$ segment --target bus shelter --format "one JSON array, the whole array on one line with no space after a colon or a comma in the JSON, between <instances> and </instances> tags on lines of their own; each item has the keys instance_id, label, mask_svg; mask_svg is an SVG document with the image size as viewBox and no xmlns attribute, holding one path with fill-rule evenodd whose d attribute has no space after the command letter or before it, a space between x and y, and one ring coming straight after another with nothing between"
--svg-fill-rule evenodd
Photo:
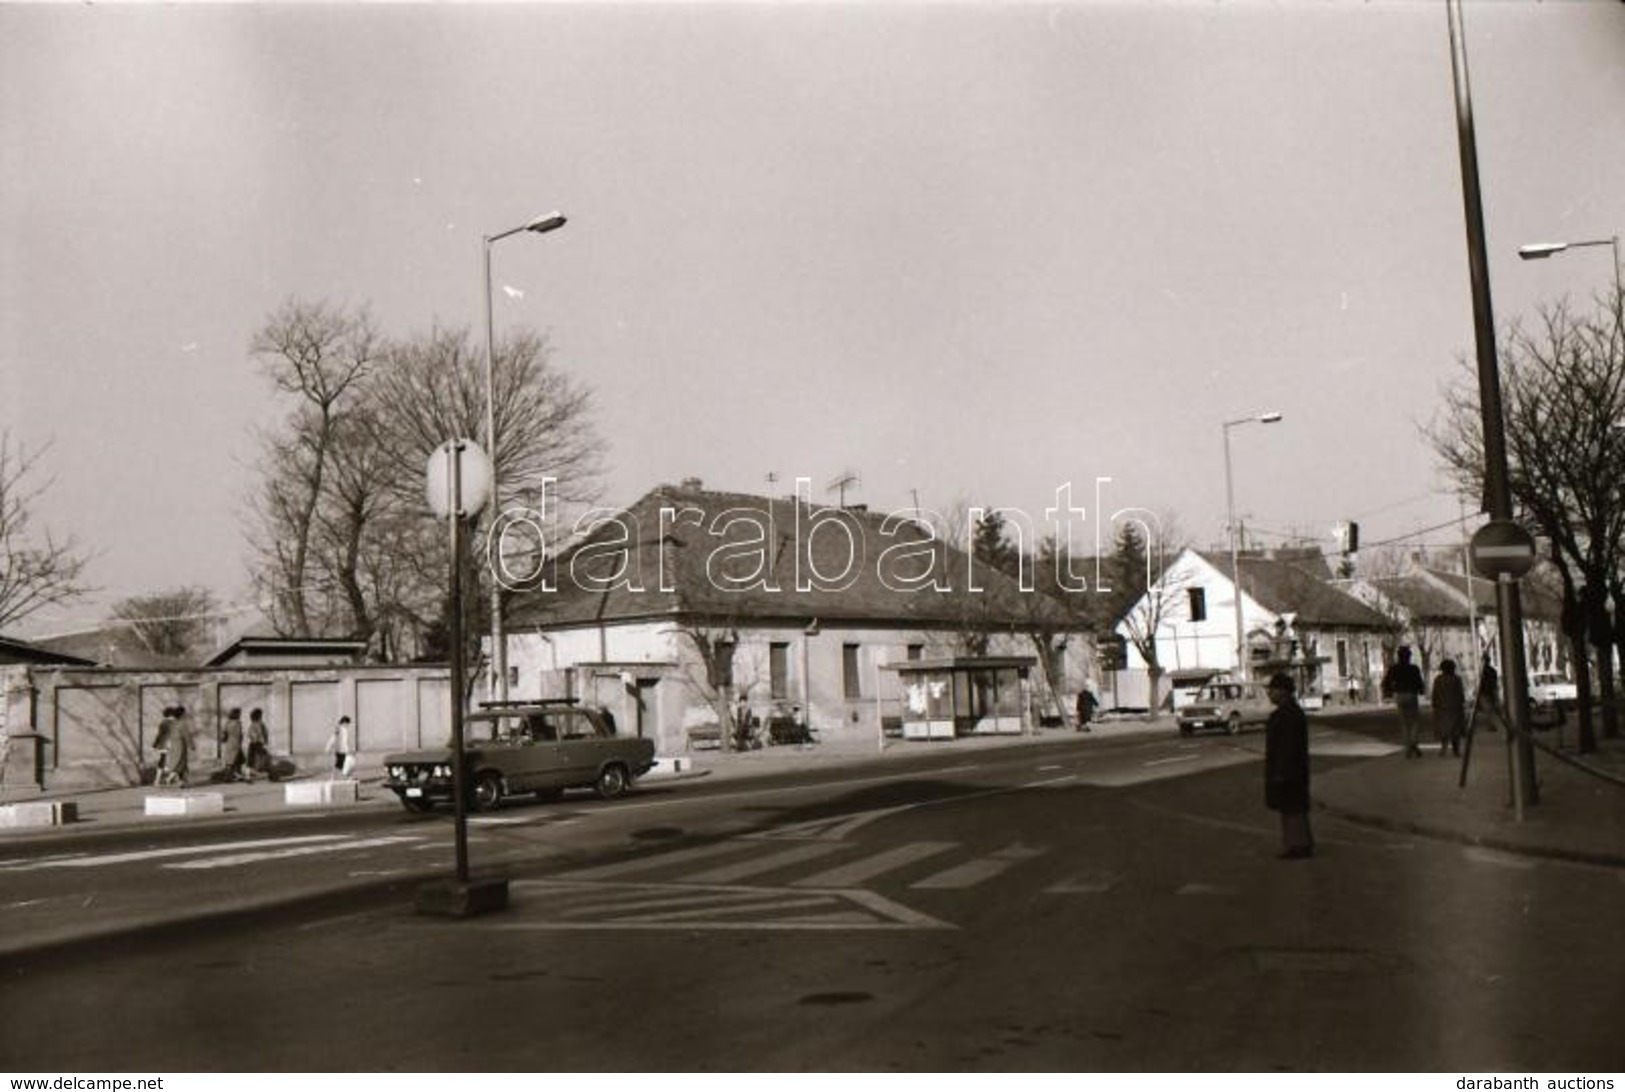
<instances>
[{"instance_id":1,"label":"bus shelter","mask_svg":"<svg viewBox=\"0 0 1625 1092\"><path fill-rule=\"evenodd\" d=\"M899 674L903 693L902 732L904 739L949 739L971 735L1026 733L1031 727L1029 688L1030 671L1037 662L1033 657L962 656L912 660L881 665Z\"/></svg>"}]
</instances>

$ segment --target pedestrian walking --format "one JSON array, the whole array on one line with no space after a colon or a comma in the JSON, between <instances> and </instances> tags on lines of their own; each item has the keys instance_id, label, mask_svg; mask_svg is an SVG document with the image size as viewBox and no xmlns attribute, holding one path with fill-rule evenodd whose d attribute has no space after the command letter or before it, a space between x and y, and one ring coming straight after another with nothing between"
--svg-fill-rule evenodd
<instances>
[{"instance_id":1,"label":"pedestrian walking","mask_svg":"<svg viewBox=\"0 0 1625 1092\"><path fill-rule=\"evenodd\" d=\"M1090 725L1099 702L1090 687L1086 684L1078 693L1076 701L1076 708L1079 732L1092 732Z\"/></svg>"},{"instance_id":2,"label":"pedestrian walking","mask_svg":"<svg viewBox=\"0 0 1625 1092\"><path fill-rule=\"evenodd\" d=\"M1444 758L1448 753L1459 755L1466 722L1466 705L1464 688L1461 677L1457 674L1455 660L1445 658L1440 665L1440 670L1433 682L1430 695L1434 736L1439 745L1439 755Z\"/></svg>"},{"instance_id":3,"label":"pedestrian walking","mask_svg":"<svg viewBox=\"0 0 1625 1092\"><path fill-rule=\"evenodd\" d=\"M165 707L162 712L162 717L155 733L152 745L156 761L154 784L160 786L170 783L169 754L174 723L174 707Z\"/></svg>"},{"instance_id":4,"label":"pedestrian walking","mask_svg":"<svg viewBox=\"0 0 1625 1092\"><path fill-rule=\"evenodd\" d=\"M1382 690L1385 696L1392 698L1399 716L1405 757L1420 757L1422 753L1419 744L1420 700L1427 686L1420 670L1413 662L1409 646L1401 646L1397 652L1397 662L1390 666L1382 681Z\"/></svg>"},{"instance_id":5,"label":"pedestrian walking","mask_svg":"<svg viewBox=\"0 0 1625 1092\"><path fill-rule=\"evenodd\" d=\"M222 748L221 763L226 779L234 781L248 780L245 769L244 745L244 727L242 723L240 708L234 707L228 710L222 731Z\"/></svg>"},{"instance_id":6,"label":"pedestrian walking","mask_svg":"<svg viewBox=\"0 0 1625 1092\"><path fill-rule=\"evenodd\" d=\"M340 717L330 734L325 750L333 755L333 763L329 773L329 780L339 776L348 777L354 769L355 756L352 743L353 738L350 717L346 715Z\"/></svg>"},{"instance_id":7,"label":"pedestrian walking","mask_svg":"<svg viewBox=\"0 0 1625 1092\"><path fill-rule=\"evenodd\" d=\"M1310 773L1307 718L1296 698L1294 681L1288 673L1275 673L1267 682L1266 693L1274 707L1265 725L1265 804L1280 815L1282 849L1278 855L1282 859L1306 859L1313 855L1313 842L1309 820L1310 797L1309 784Z\"/></svg>"},{"instance_id":8,"label":"pedestrian walking","mask_svg":"<svg viewBox=\"0 0 1625 1092\"><path fill-rule=\"evenodd\" d=\"M247 762L251 781L256 774L263 773L271 780L275 780L269 749L268 730L263 718L263 710L256 708L250 711L249 721L245 731L247 743Z\"/></svg>"},{"instance_id":9,"label":"pedestrian walking","mask_svg":"<svg viewBox=\"0 0 1625 1092\"><path fill-rule=\"evenodd\" d=\"M171 710L167 755L167 772L172 783L185 787L189 771L191 748L191 732L187 712L184 706L176 705Z\"/></svg>"}]
</instances>

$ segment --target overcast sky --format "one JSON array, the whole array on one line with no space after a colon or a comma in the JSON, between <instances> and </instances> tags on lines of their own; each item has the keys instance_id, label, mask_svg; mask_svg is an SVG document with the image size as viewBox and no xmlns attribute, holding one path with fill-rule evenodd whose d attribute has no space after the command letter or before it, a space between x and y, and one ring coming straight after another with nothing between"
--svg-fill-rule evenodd
<instances>
[{"instance_id":1,"label":"overcast sky","mask_svg":"<svg viewBox=\"0 0 1625 1092\"><path fill-rule=\"evenodd\" d=\"M1232 429L1237 509L1266 542L1358 519L1366 543L1412 534L1458 513L1419 428L1474 345L1445 3L1201 3L20 5L0 3L0 423L30 448L48 443L53 485L38 518L93 548L98 600L33 620L30 632L68 629L120 596L203 583L232 603L246 598L243 504L255 481L256 436L284 411L246 351L251 335L288 296L370 305L389 334L482 324L481 238L557 208L570 218L562 232L504 240L495 250L496 323L545 331L561 366L596 389L613 506L683 476L747 493L809 477L816 500L842 470L862 477L850 499L881 509L985 503L1041 514L1068 481L1094 512L1094 480L1109 477L1104 504L1170 511L1198 542L1221 542L1226 518L1222 420L1275 409L1282 423ZM1625 229L1625 3L1468 3L1466 22L1496 317L1506 322L1558 296L1587 300L1612 277L1607 246L1520 263L1523 242L1606 238Z\"/></svg>"}]
</instances>

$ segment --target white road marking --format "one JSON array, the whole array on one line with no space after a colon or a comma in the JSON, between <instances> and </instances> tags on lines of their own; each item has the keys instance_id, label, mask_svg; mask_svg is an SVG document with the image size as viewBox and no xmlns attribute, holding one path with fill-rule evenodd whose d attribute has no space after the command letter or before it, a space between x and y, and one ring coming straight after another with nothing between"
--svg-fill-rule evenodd
<instances>
[{"instance_id":1,"label":"white road marking","mask_svg":"<svg viewBox=\"0 0 1625 1092\"><path fill-rule=\"evenodd\" d=\"M1190 761L1182 758L1149 761L1135 767L1101 770L1090 770L1078 776L1081 782L1099 787L1120 788L1166 778L1179 777L1240 764L1253 763L1259 760L1258 755L1235 749L1216 749L1208 748L1199 756L1201 765L1192 765Z\"/></svg>"},{"instance_id":2,"label":"white road marking","mask_svg":"<svg viewBox=\"0 0 1625 1092\"><path fill-rule=\"evenodd\" d=\"M1108 892L1116 885L1118 878L1114 873L1087 873L1060 882L1044 889L1046 894L1100 894Z\"/></svg>"},{"instance_id":3,"label":"white road marking","mask_svg":"<svg viewBox=\"0 0 1625 1092\"><path fill-rule=\"evenodd\" d=\"M606 879L671 864L682 864L740 851L739 842L729 841L698 846L640 857L611 864L570 871L558 875L561 880L593 880Z\"/></svg>"},{"instance_id":4,"label":"white road marking","mask_svg":"<svg viewBox=\"0 0 1625 1092\"><path fill-rule=\"evenodd\" d=\"M1179 896L1192 895L1218 895L1228 893L1228 889L1202 882L1191 882L1183 885L1176 889L1175 895Z\"/></svg>"},{"instance_id":5,"label":"white road marking","mask_svg":"<svg viewBox=\"0 0 1625 1092\"><path fill-rule=\"evenodd\" d=\"M872 892L860 890L813 891L787 888L677 886L660 884L603 884L520 880L510 884L517 897L535 891L541 896L529 903L520 898L510 908L514 913L491 921L488 927L504 931L583 930L624 931L676 930L785 931L894 931L904 929L955 929L953 925L901 905ZM526 913L538 915L524 921ZM712 906L699 905L709 899Z\"/></svg>"},{"instance_id":6,"label":"white road marking","mask_svg":"<svg viewBox=\"0 0 1625 1092\"><path fill-rule=\"evenodd\" d=\"M1046 850L1036 847L1028 847L1018 843L987 856L977 858L938 873L912 884L910 888L932 890L956 890L970 887L1001 874L1017 863L1040 855Z\"/></svg>"},{"instance_id":7,"label":"white road marking","mask_svg":"<svg viewBox=\"0 0 1625 1092\"><path fill-rule=\"evenodd\" d=\"M704 871L686 878L688 882L697 883L728 884L824 856L843 848L839 843L819 841L791 846L777 852L755 857L749 860L721 866Z\"/></svg>"},{"instance_id":8,"label":"white road marking","mask_svg":"<svg viewBox=\"0 0 1625 1092\"><path fill-rule=\"evenodd\" d=\"M161 867L173 869L202 870L229 867L324 853L329 853L396 845L420 840L417 836L387 836L383 837L245 853L183 862L166 864Z\"/></svg>"},{"instance_id":9,"label":"white road marking","mask_svg":"<svg viewBox=\"0 0 1625 1092\"><path fill-rule=\"evenodd\" d=\"M193 845L96 856L81 856L39 860L30 865L10 867L10 871L25 871L40 868L60 868L97 867L234 850L260 849L270 847L338 841L347 836L341 835L312 835L288 838L248 840L244 841Z\"/></svg>"},{"instance_id":10,"label":"white road marking","mask_svg":"<svg viewBox=\"0 0 1625 1092\"><path fill-rule=\"evenodd\" d=\"M795 881L796 887L843 888L854 887L874 877L954 848L957 843L935 842L918 842L904 845Z\"/></svg>"}]
</instances>

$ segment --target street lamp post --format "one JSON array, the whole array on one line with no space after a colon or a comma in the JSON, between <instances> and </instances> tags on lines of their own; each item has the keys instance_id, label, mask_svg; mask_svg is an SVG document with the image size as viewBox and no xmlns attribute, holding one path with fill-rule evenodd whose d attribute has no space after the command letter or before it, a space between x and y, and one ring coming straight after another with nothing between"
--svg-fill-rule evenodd
<instances>
[{"instance_id":1,"label":"street lamp post","mask_svg":"<svg viewBox=\"0 0 1625 1092\"><path fill-rule=\"evenodd\" d=\"M1282 413L1271 411L1223 422L1226 491L1227 495L1227 520L1233 588L1235 641L1238 672L1242 680L1247 680L1249 673L1244 639L1241 583L1234 507L1230 431L1232 427L1253 422L1265 424L1278 423L1282 418Z\"/></svg>"},{"instance_id":2,"label":"street lamp post","mask_svg":"<svg viewBox=\"0 0 1625 1092\"><path fill-rule=\"evenodd\" d=\"M1614 285L1617 296L1622 290L1622 281L1625 277L1622 271L1619 244L1619 236L1617 234L1609 238L1566 242L1552 242L1528 244L1520 247L1518 252L1521 259L1528 260L1545 259L1573 248L1597 246L1610 246L1613 252L1614 274Z\"/></svg>"},{"instance_id":3,"label":"street lamp post","mask_svg":"<svg viewBox=\"0 0 1625 1092\"><path fill-rule=\"evenodd\" d=\"M1488 258L1461 2L1449 0L1447 7L1468 260L1472 301L1484 462L1484 507L1494 521L1510 522L1514 515L1488 265ZM1533 746L1527 732L1527 666L1520 590L1516 581L1503 574L1497 577L1497 609L1505 704L1511 719L1508 742L1515 815L1522 822L1525 803L1538 803L1538 785L1534 777ZM1527 257L1547 257L1556 250Z\"/></svg>"},{"instance_id":4,"label":"street lamp post","mask_svg":"<svg viewBox=\"0 0 1625 1092\"><path fill-rule=\"evenodd\" d=\"M483 257L485 308L485 376L487 388L486 425L486 444L490 459L490 493L491 529L499 530L502 511L498 491L498 469L500 464L496 426L496 399L494 357L494 333L491 253L494 242L522 232L548 233L564 226L568 219L556 211L535 218L520 226L483 238ZM507 661L503 623L501 574L492 572L490 593L493 697L500 702L508 699ZM489 545L496 552L493 558L488 551L488 559L500 567L500 541L492 541Z\"/></svg>"}]
</instances>

